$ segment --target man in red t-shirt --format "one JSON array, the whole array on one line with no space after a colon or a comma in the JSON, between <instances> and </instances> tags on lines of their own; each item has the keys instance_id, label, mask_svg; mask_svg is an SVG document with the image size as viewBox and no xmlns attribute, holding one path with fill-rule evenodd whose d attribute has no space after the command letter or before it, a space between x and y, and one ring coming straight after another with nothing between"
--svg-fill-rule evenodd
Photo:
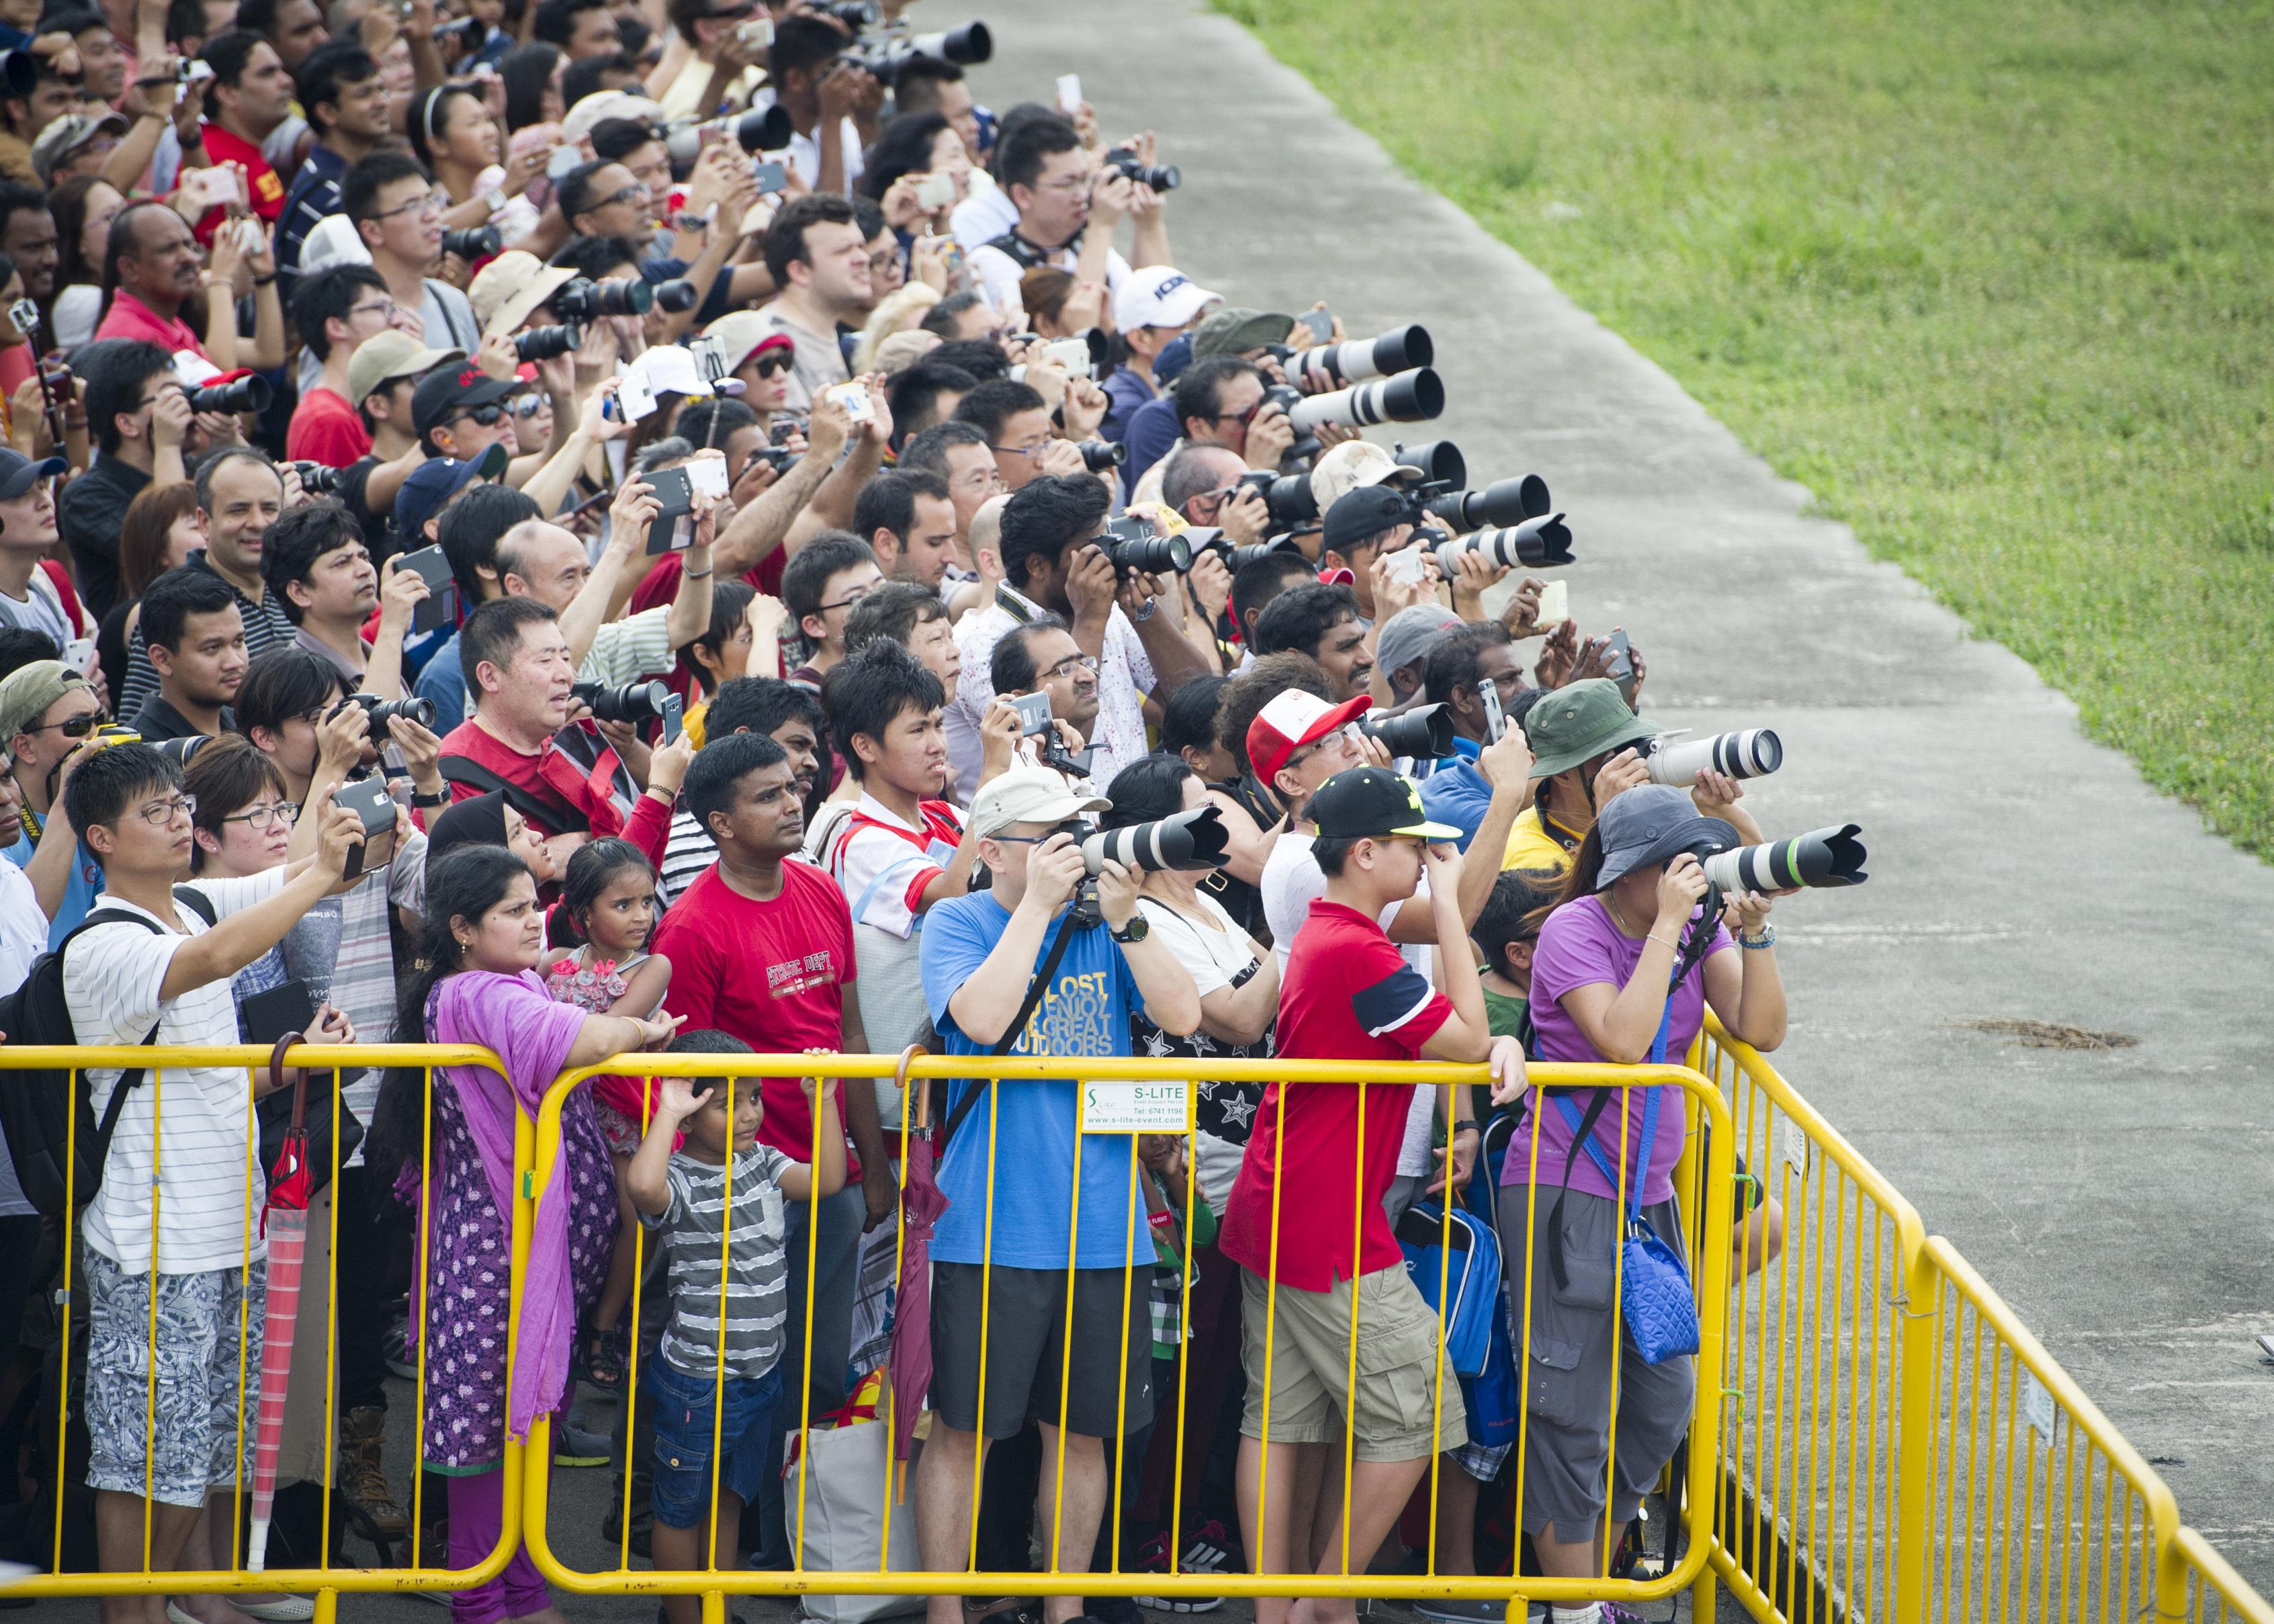
<instances>
[{"instance_id":1,"label":"man in red t-shirt","mask_svg":"<svg viewBox=\"0 0 2274 1624\"><path fill-rule=\"evenodd\" d=\"M275 49L260 34L232 29L208 41L200 55L215 75L206 92L215 116L200 125L205 150L215 165L234 162L245 167L249 209L267 227L273 227L284 210L285 184L263 154L262 143L291 116L293 82ZM195 232L200 241L208 245L227 212L215 207L199 221Z\"/></svg>"},{"instance_id":2,"label":"man in red t-shirt","mask_svg":"<svg viewBox=\"0 0 2274 1624\"><path fill-rule=\"evenodd\" d=\"M372 450L373 442L350 391L350 371L353 354L364 340L392 328L398 311L383 279L369 265L338 265L303 276L295 290L292 317L301 340L321 364L320 382L302 394L287 429L288 458L312 461L343 470Z\"/></svg>"},{"instance_id":3,"label":"man in red t-shirt","mask_svg":"<svg viewBox=\"0 0 2274 1624\"><path fill-rule=\"evenodd\" d=\"M1255 1572L1301 1571L1290 1549L1323 1548L1321 1575L1363 1566L1395 1522L1434 1454L1464 1443L1466 1422L1455 1378L1443 1370L1442 1422L1433 1425L1440 1384L1437 1320L1412 1283L1382 1203L1395 1174L1413 1084L1270 1084L1227 1204L1218 1245L1246 1270L1243 1357L1248 1381L1239 1469L1241 1521ZM1318 788L1307 809L1327 888L1294 939L1282 984L1276 1049L1296 1059L1491 1061L1495 1102L1516 1098L1525 1075L1521 1049L1513 1038L1493 1039L1457 898L1461 857L1448 845L1460 831L1427 821L1413 782L1370 765L1338 772ZM1345 1559L1344 1507L1322 1496L1314 1529L1296 1535L1290 1526L1293 1486L1306 1469L1306 1447L1341 1446L1347 1416L1354 1437ZM1377 922L1384 907L1413 898L1427 868L1444 992L1414 971ZM1348 1598L1313 1598L1313 1620L1353 1620ZM1361 1361L1353 1403L1348 1374L1354 1313L1358 1342L1375 1357ZM1288 1601L1259 1598L1258 1624L1285 1624ZM1260 1507L1253 1500L1259 1477L1284 1487Z\"/></svg>"},{"instance_id":4,"label":"man in red t-shirt","mask_svg":"<svg viewBox=\"0 0 2274 1624\"><path fill-rule=\"evenodd\" d=\"M712 740L697 756L683 784L687 808L717 844L719 860L691 883L666 915L653 948L673 966L665 1008L692 1029L722 1029L764 1054L818 1049L858 1054L870 1049L856 997L847 996L857 977L850 915L843 894L827 875L792 858L804 838L803 815L786 751L767 734L742 733ZM870 1079L846 1079L840 1086L837 1118L821 1128L852 1139L846 1188L817 1204L812 1242L807 1239L808 1208L791 1207L787 1232L790 1325L781 1363L785 1392L797 1392L805 1379L805 1302L809 1244L812 1248L811 1414L821 1415L842 1407L860 1237L892 1214L897 1196ZM815 1124L797 1078L764 1079L761 1138L801 1163L813 1160ZM778 1424L796 1424L785 1409Z\"/></svg>"}]
</instances>

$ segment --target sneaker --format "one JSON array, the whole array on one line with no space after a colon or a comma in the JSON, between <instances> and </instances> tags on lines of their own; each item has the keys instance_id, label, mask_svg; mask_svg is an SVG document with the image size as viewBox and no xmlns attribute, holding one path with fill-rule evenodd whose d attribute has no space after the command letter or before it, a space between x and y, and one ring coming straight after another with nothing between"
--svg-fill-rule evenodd
<instances>
[{"instance_id":1,"label":"sneaker","mask_svg":"<svg viewBox=\"0 0 2274 1624\"><path fill-rule=\"evenodd\" d=\"M1222 1597L1144 1594L1133 1598L1139 1606L1181 1614L1193 1614L1214 1611L1222 1605ZM1163 1529L1148 1540L1140 1554L1136 1568L1138 1572L1166 1576L1171 1571L1171 1541L1168 1530ZM1190 1574L1212 1574L1222 1571L1225 1553L1212 1542L1201 1540L1197 1532L1190 1548L1205 1551L1210 1559L1208 1566L1201 1566L1188 1556L1180 1571ZM1096 1613L1096 1605L1086 1602Z\"/></svg>"},{"instance_id":2,"label":"sneaker","mask_svg":"<svg viewBox=\"0 0 2274 1624\"><path fill-rule=\"evenodd\" d=\"M388 1370L397 1378L413 1381L417 1379L416 1350L410 1339L408 1318L390 1322L382 1333L382 1356Z\"/></svg>"},{"instance_id":3,"label":"sneaker","mask_svg":"<svg viewBox=\"0 0 2274 1624\"><path fill-rule=\"evenodd\" d=\"M1192 1530L1181 1559L1182 1570L1188 1572L1224 1572L1242 1569L1232 1536L1218 1520L1208 1518Z\"/></svg>"},{"instance_id":4,"label":"sneaker","mask_svg":"<svg viewBox=\"0 0 2274 1624\"><path fill-rule=\"evenodd\" d=\"M652 1513L646 1488L645 1474L636 1477L631 1501L631 1527L629 1546L631 1555L651 1561ZM623 1534L623 1482L620 1474L614 1479L600 1524L601 1538L612 1553L622 1549Z\"/></svg>"},{"instance_id":5,"label":"sneaker","mask_svg":"<svg viewBox=\"0 0 2274 1624\"><path fill-rule=\"evenodd\" d=\"M553 1457L556 1466L573 1468L603 1467L611 1464L613 1457L613 1441L607 1435L585 1430L571 1422L563 1421L554 1428Z\"/></svg>"}]
</instances>

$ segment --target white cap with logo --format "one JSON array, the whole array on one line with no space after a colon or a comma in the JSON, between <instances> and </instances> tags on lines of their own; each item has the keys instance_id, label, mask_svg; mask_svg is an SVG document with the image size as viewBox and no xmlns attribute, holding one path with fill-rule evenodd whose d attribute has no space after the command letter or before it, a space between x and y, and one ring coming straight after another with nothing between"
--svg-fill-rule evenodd
<instances>
[{"instance_id":1,"label":"white cap with logo","mask_svg":"<svg viewBox=\"0 0 2274 1624\"><path fill-rule=\"evenodd\" d=\"M1113 313L1117 328L1125 333L1140 327L1181 327L1192 323L1209 305L1221 303L1222 296L1201 288L1178 270L1170 267L1150 267L1130 274L1114 297Z\"/></svg>"}]
</instances>

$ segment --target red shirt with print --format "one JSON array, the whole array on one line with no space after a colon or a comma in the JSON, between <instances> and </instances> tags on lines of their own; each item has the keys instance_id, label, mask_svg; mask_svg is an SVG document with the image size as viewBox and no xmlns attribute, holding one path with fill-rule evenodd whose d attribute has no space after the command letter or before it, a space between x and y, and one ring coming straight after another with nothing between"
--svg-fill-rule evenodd
<instances>
[{"instance_id":1,"label":"red shirt with print","mask_svg":"<svg viewBox=\"0 0 2274 1624\"><path fill-rule=\"evenodd\" d=\"M251 211L266 225L273 226L283 212L286 195L285 186L259 147L215 123L207 121L200 124L205 148L215 165L233 162L245 166ZM225 209L217 207L207 210L192 231L200 244L210 248L215 233L227 215Z\"/></svg>"},{"instance_id":2,"label":"red shirt with print","mask_svg":"<svg viewBox=\"0 0 2274 1624\"><path fill-rule=\"evenodd\" d=\"M652 947L673 966L665 1011L686 1018L685 1028L726 1031L763 1054L841 1049L843 1007L857 975L849 909L840 889L823 871L794 860L783 861L781 893L764 903L743 896L725 883L716 864L698 876L666 914ZM802 1163L813 1159L813 1119L798 1078L763 1079L760 1139ZM860 1177L858 1159L847 1152L847 1180ZM842 1093L837 1099L838 1132L845 1132Z\"/></svg>"},{"instance_id":3,"label":"red shirt with print","mask_svg":"<svg viewBox=\"0 0 2274 1624\"><path fill-rule=\"evenodd\" d=\"M1218 1246L1225 1256L1268 1279L1273 1273L1272 1224L1276 1182L1276 1281L1304 1290L1325 1291L1340 1281L1401 1264L1404 1258L1381 1203L1396 1174L1414 1084L1268 1084L1224 1214ZM1277 1055L1298 1058L1397 1061L1412 1060L1452 1012L1450 1002L1412 966L1375 921L1351 907L1319 898L1295 937L1283 980L1275 1043ZM1352 1267L1353 1194L1364 1202L1357 1215L1357 1269Z\"/></svg>"}]
</instances>

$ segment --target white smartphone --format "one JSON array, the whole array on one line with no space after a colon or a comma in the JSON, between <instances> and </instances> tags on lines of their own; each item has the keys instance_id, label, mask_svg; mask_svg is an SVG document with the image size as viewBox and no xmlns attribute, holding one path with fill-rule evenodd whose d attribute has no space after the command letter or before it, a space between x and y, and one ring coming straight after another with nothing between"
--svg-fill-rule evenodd
<instances>
[{"instance_id":1,"label":"white smartphone","mask_svg":"<svg viewBox=\"0 0 2274 1624\"><path fill-rule=\"evenodd\" d=\"M696 456L685 465L692 492L697 495L716 499L726 497L728 490L727 466L723 455Z\"/></svg>"},{"instance_id":2,"label":"white smartphone","mask_svg":"<svg viewBox=\"0 0 2274 1624\"><path fill-rule=\"evenodd\" d=\"M1544 583L1540 598L1535 626L1540 631L1549 630L1569 620L1567 583L1561 579Z\"/></svg>"},{"instance_id":3,"label":"white smartphone","mask_svg":"<svg viewBox=\"0 0 2274 1624\"><path fill-rule=\"evenodd\" d=\"M1057 97L1059 109L1068 115L1073 114L1081 106L1082 100L1081 81L1078 74L1064 74L1057 78Z\"/></svg>"},{"instance_id":4,"label":"white smartphone","mask_svg":"<svg viewBox=\"0 0 2274 1624\"><path fill-rule=\"evenodd\" d=\"M85 674L92 674L96 649L94 640L83 637L72 639L62 653L64 664Z\"/></svg>"},{"instance_id":5,"label":"white smartphone","mask_svg":"<svg viewBox=\"0 0 2274 1624\"><path fill-rule=\"evenodd\" d=\"M825 396L842 405L849 419L855 425L870 421L873 417L873 410L865 387L856 383L847 383L832 387Z\"/></svg>"},{"instance_id":6,"label":"white smartphone","mask_svg":"<svg viewBox=\"0 0 2274 1624\"><path fill-rule=\"evenodd\" d=\"M1042 346L1043 353L1058 359L1070 377L1095 378L1095 369L1088 342L1081 338L1050 341Z\"/></svg>"},{"instance_id":7,"label":"white smartphone","mask_svg":"<svg viewBox=\"0 0 2274 1624\"><path fill-rule=\"evenodd\" d=\"M1400 550L1386 555L1388 572L1391 579L1404 584L1418 583L1427 577L1429 553L1424 547L1409 545Z\"/></svg>"},{"instance_id":8,"label":"white smartphone","mask_svg":"<svg viewBox=\"0 0 2274 1624\"><path fill-rule=\"evenodd\" d=\"M951 176L945 174L927 174L916 183L915 194L920 207L928 211L934 211L950 205L954 199L954 182Z\"/></svg>"},{"instance_id":9,"label":"white smartphone","mask_svg":"<svg viewBox=\"0 0 2274 1624\"><path fill-rule=\"evenodd\" d=\"M615 408L625 422L636 422L644 419L658 408L658 398L644 375L637 372L628 372L621 375L614 402Z\"/></svg>"}]
</instances>

